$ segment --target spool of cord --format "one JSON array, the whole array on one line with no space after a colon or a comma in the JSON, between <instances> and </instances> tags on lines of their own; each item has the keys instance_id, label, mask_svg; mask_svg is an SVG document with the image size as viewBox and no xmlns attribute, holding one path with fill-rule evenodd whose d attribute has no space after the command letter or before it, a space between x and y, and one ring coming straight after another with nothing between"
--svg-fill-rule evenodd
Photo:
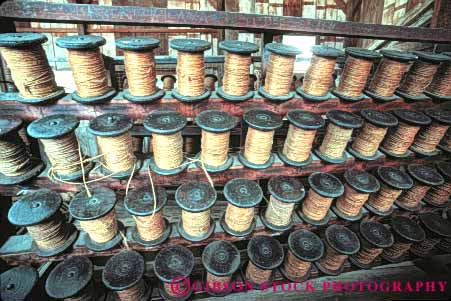
<instances>
[{"instance_id":1,"label":"spool of cord","mask_svg":"<svg viewBox=\"0 0 451 301\"><path fill-rule=\"evenodd\" d=\"M295 178L284 176L274 176L268 182L268 190L270 194L270 198L265 212L261 214L261 220L264 225L271 230L280 232L288 230L293 226L292 219L292 213L293 215L295 205L303 199L305 195L305 189L301 182Z\"/></svg>"},{"instance_id":2,"label":"spool of cord","mask_svg":"<svg viewBox=\"0 0 451 301\"><path fill-rule=\"evenodd\" d=\"M37 255L43 257L53 256L61 253L69 248L76 240L78 233L73 225L67 222L64 216L60 211L62 203L60 195L47 189L41 189L27 194L12 204L8 212L8 219L11 224L21 227L26 227L28 234L33 240L32 246Z\"/></svg>"},{"instance_id":3,"label":"spool of cord","mask_svg":"<svg viewBox=\"0 0 451 301\"><path fill-rule=\"evenodd\" d=\"M272 101L280 102L289 100L294 97L294 93L291 89L294 69L294 65L297 55L301 54L301 51L297 48L289 45L278 43L270 43L265 45L265 52L269 52L269 60L266 71L264 86L259 88L259 94Z\"/></svg>"},{"instance_id":4,"label":"spool of cord","mask_svg":"<svg viewBox=\"0 0 451 301\"><path fill-rule=\"evenodd\" d=\"M75 116L66 114L57 114L48 116L34 121L28 126L27 131L28 135L39 140L43 147L46 155L51 164L51 169L49 172L49 177L56 180L69 181L79 179L88 174L92 167L92 162L84 162L87 158L82 153L74 130L79 126L79 122Z\"/></svg>"},{"instance_id":5,"label":"spool of cord","mask_svg":"<svg viewBox=\"0 0 451 301\"><path fill-rule=\"evenodd\" d=\"M232 292L233 286L231 286L233 274L240 268L240 252L233 244L227 241L220 240L209 243L204 249L202 253L202 264L206 271L206 284L208 294L214 296L224 296Z\"/></svg>"},{"instance_id":6,"label":"spool of cord","mask_svg":"<svg viewBox=\"0 0 451 301\"><path fill-rule=\"evenodd\" d=\"M253 237L249 242L247 246L247 252L249 259L247 266L243 274L243 278L253 286L253 288L259 290L265 287L270 287L270 284L273 279L273 270L277 269L284 261L284 252L282 246L279 241L270 236L265 236L259 235Z\"/></svg>"},{"instance_id":7,"label":"spool of cord","mask_svg":"<svg viewBox=\"0 0 451 301\"><path fill-rule=\"evenodd\" d=\"M15 100L29 104L44 104L54 100L59 99L64 96L65 92L63 88L57 86L54 74L50 66L43 48L42 44L48 40L45 35L37 33L6 33L0 35L0 51L7 65L11 72L11 76L19 92Z\"/></svg>"},{"instance_id":8,"label":"spool of cord","mask_svg":"<svg viewBox=\"0 0 451 301\"><path fill-rule=\"evenodd\" d=\"M87 248L93 251L105 251L111 249L116 246L122 241L122 237L119 231L123 231L123 226L117 219L115 210L115 206L117 201L114 191L108 188L100 187L96 187L88 194L84 191L80 192L74 196L69 206L69 211L72 217L79 221L82 230L81 235L85 236L84 240Z\"/></svg>"},{"instance_id":9,"label":"spool of cord","mask_svg":"<svg viewBox=\"0 0 451 301\"><path fill-rule=\"evenodd\" d=\"M347 257L357 253L360 249L360 243L357 235L349 229L342 225L330 225L325 231L325 247L326 251L324 256L317 262L315 262L316 267L322 272L327 275L336 276L342 273L344 266L344 262L349 258Z\"/></svg>"},{"instance_id":10,"label":"spool of cord","mask_svg":"<svg viewBox=\"0 0 451 301\"><path fill-rule=\"evenodd\" d=\"M227 40L219 42L219 48L225 52L224 74L222 81L222 86L217 90L217 94L224 99L233 102L237 102L244 101L253 97L254 96L253 85L250 89L251 78L249 73L252 62L251 54L257 52L259 49L257 45L253 43L234 40Z\"/></svg>"},{"instance_id":11,"label":"spool of cord","mask_svg":"<svg viewBox=\"0 0 451 301\"><path fill-rule=\"evenodd\" d=\"M205 76L205 80L204 84L206 89L210 91L215 91L216 89L216 82L218 81L218 77L214 74L206 74Z\"/></svg>"},{"instance_id":12,"label":"spool of cord","mask_svg":"<svg viewBox=\"0 0 451 301\"><path fill-rule=\"evenodd\" d=\"M352 155L361 160L369 161L371 160L375 160L383 154L377 151L384 138L389 128L399 125L396 117L390 113L382 112L370 109L365 109L360 111L360 115L363 117L364 121L362 128L358 132L351 145L347 149Z\"/></svg>"},{"instance_id":13,"label":"spool of cord","mask_svg":"<svg viewBox=\"0 0 451 301\"><path fill-rule=\"evenodd\" d=\"M284 264L281 266L280 271L287 279L293 282L303 282L309 279L313 267L313 263L319 260L324 254L324 245L321 239L314 233L307 230L298 230L291 233L288 238L288 249Z\"/></svg>"},{"instance_id":14,"label":"spool of cord","mask_svg":"<svg viewBox=\"0 0 451 301\"><path fill-rule=\"evenodd\" d=\"M329 110L326 114L328 121L326 132L322 142L319 148L314 150L316 155L323 161L334 164L340 164L346 161L349 155L345 151L348 143L351 139L353 130L362 127L363 122L361 118L353 113L337 110Z\"/></svg>"},{"instance_id":15,"label":"spool of cord","mask_svg":"<svg viewBox=\"0 0 451 301\"><path fill-rule=\"evenodd\" d=\"M376 100L385 102L394 100L398 97L393 94L399 85L403 76L408 70L412 62L418 59L418 57L412 53L408 53L395 50L384 50L379 51L384 56L379 62L365 92L366 95Z\"/></svg>"},{"instance_id":16,"label":"spool of cord","mask_svg":"<svg viewBox=\"0 0 451 301\"><path fill-rule=\"evenodd\" d=\"M106 41L102 36L86 35L76 35L74 36L65 36L56 39L56 45L62 48L66 48L68 52L68 59L70 64L76 87L76 91L71 94L72 99L80 103L93 104L107 101L111 99L115 96L116 92L109 84L106 70L104 64L103 56L100 50L100 46L106 45Z\"/></svg>"},{"instance_id":17,"label":"spool of cord","mask_svg":"<svg viewBox=\"0 0 451 301\"><path fill-rule=\"evenodd\" d=\"M394 237L390 230L380 223L375 221L361 221L359 228L359 236L361 248L360 248L359 252L350 257L349 259L351 263L359 268L364 269L370 269L373 265L376 259L380 256L384 249L392 246L394 242Z\"/></svg>"},{"instance_id":18,"label":"spool of cord","mask_svg":"<svg viewBox=\"0 0 451 301\"><path fill-rule=\"evenodd\" d=\"M397 109L392 112L398 119L398 126L390 129L386 135L380 147L380 150L390 157L399 158L407 158L410 154L409 149L414 141L415 137L420 130L421 127L431 124L431 118L420 112L406 109Z\"/></svg>"},{"instance_id":19,"label":"spool of cord","mask_svg":"<svg viewBox=\"0 0 451 301\"><path fill-rule=\"evenodd\" d=\"M362 48L352 47L348 47L344 50L347 56L345 64L337 88L333 89L332 93L342 100L345 101L349 101L353 102L362 100L365 96L362 94L373 66L374 62L382 57L382 55L376 52Z\"/></svg>"},{"instance_id":20,"label":"spool of cord","mask_svg":"<svg viewBox=\"0 0 451 301\"><path fill-rule=\"evenodd\" d=\"M163 249L156 255L154 263L154 272L161 282L159 288L159 295L166 300L174 300L183 301L188 299L191 295L192 291L192 287L189 283L189 279L194 267L194 254L187 248L180 245L172 245Z\"/></svg>"},{"instance_id":21,"label":"spool of cord","mask_svg":"<svg viewBox=\"0 0 451 301\"><path fill-rule=\"evenodd\" d=\"M289 125L287 136L284 143L283 149L278 151L279 158L286 164L291 166L300 167L310 164L312 160L312 156L311 151L315 138L318 129L324 126L325 122L320 115L306 111L300 110L293 110L288 112L287 117L290 124Z\"/></svg>"},{"instance_id":22,"label":"spool of cord","mask_svg":"<svg viewBox=\"0 0 451 301\"><path fill-rule=\"evenodd\" d=\"M363 206L367 201L371 194L378 192L380 188L380 183L374 176L363 170L358 170L348 169L344 174L345 185L344 186L344 194L337 198L336 202L331 208L334 213L341 218L350 221L356 221L363 218Z\"/></svg>"},{"instance_id":23,"label":"spool of cord","mask_svg":"<svg viewBox=\"0 0 451 301\"><path fill-rule=\"evenodd\" d=\"M438 186L444 184L444 179L436 169L432 167L424 165L413 164L409 164L406 169L408 174L412 177L413 181L413 186L408 190L404 191L401 195L395 202L397 206L405 210L410 211L418 211L421 206L420 202L425 196L429 190L433 186Z\"/></svg>"},{"instance_id":24,"label":"spool of cord","mask_svg":"<svg viewBox=\"0 0 451 301\"><path fill-rule=\"evenodd\" d=\"M255 207L260 203L263 198L263 193L257 182L245 179L237 178L227 182L224 187L223 194L228 203L226 210L220 221L220 223L225 232L231 235L241 237L251 234L255 228L256 222L254 217L255 211Z\"/></svg>"},{"instance_id":25,"label":"spool of cord","mask_svg":"<svg viewBox=\"0 0 451 301\"><path fill-rule=\"evenodd\" d=\"M38 160L33 158L30 152L19 133L22 127L23 123L21 119L13 117L4 117L0 119L0 185L10 185L22 183L38 175L44 169L44 164Z\"/></svg>"},{"instance_id":26,"label":"spool of cord","mask_svg":"<svg viewBox=\"0 0 451 301\"><path fill-rule=\"evenodd\" d=\"M219 110L206 110L197 115L195 119L196 124L202 129L201 149L201 153L195 157L202 162L196 162L196 165L200 168L204 168L209 172L221 172L227 170L233 164L233 159L228 152L229 148L230 132L236 125L237 121L236 118L226 112Z\"/></svg>"},{"instance_id":27,"label":"spool of cord","mask_svg":"<svg viewBox=\"0 0 451 301\"><path fill-rule=\"evenodd\" d=\"M426 235L426 239L421 242L413 244L410 250L415 256L426 258L431 256L434 248L439 244L442 239L451 239L451 224L450 220L442 218L440 214L431 212L419 214L419 221L421 226L425 231Z\"/></svg>"},{"instance_id":28,"label":"spool of cord","mask_svg":"<svg viewBox=\"0 0 451 301\"><path fill-rule=\"evenodd\" d=\"M164 96L164 91L160 89L156 86L156 64L155 60L154 49L159 47L160 40L148 37L126 37L116 40L116 46L124 51L124 57L125 71L128 82L128 89L124 90L123 95L127 100L138 103L148 103L159 99Z\"/></svg>"},{"instance_id":29,"label":"spool of cord","mask_svg":"<svg viewBox=\"0 0 451 301\"><path fill-rule=\"evenodd\" d=\"M313 46L311 50L313 54L309 68L308 68L304 77L302 86L297 89L297 92L306 100L317 102L321 102L331 98L329 91L333 85L333 75L335 71L335 67L338 57L344 55L342 51L336 48L321 46Z\"/></svg>"},{"instance_id":30,"label":"spool of cord","mask_svg":"<svg viewBox=\"0 0 451 301\"><path fill-rule=\"evenodd\" d=\"M163 216L163 209L167 202L167 197L166 190L162 187L157 186L153 192L152 187L144 187L130 190L124 199L124 206L126 209L132 216L135 221L136 226L128 229L128 236L140 245L148 247L158 245L164 242L169 236L171 232L171 225L167 219Z\"/></svg>"},{"instance_id":31,"label":"spool of cord","mask_svg":"<svg viewBox=\"0 0 451 301\"><path fill-rule=\"evenodd\" d=\"M442 150L448 153L451 153L451 130L449 129L440 143L438 147Z\"/></svg>"},{"instance_id":32,"label":"spool of cord","mask_svg":"<svg viewBox=\"0 0 451 301\"><path fill-rule=\"evenodd\" d=\"M176 80L175 76L171 75L163 75L161 78L161 79L163 83L163 90L165 91L169 91L173 90Z\"/></svg>"},{"instance_id":33,"label":"spool of cord","mask_svg":"<svg viewBox=\"0 0 451 301\"><path fill-rule=\"evenodd\" d=\"M414 51L413 54L419 57L410 68L408 72L401 82L399 87L396 91L396 94L408 100L413 101L428 100L427 96L423 94L425 90L432 81L442 62L449 61L449 56L438 54L419 51Z\"/></svg>"},{"instance_id":34,"label":"spool of cord","mask_svg":"<svg viewBox=\"0 0 451 301\"><path fill-rule=\"evenodd\" d=\"M436 108L428 108L423 112L430 117L432 122L427 126L423 127L416 136L413 143L410 148L414 152L424 156L433 156L439 154L440 151L437 148L440 142L443 138L450 127L451 123L451 111L443 110Z\"/></svg>"},{"instance_id":35,"label":"spool of cord","mask_svg":"<svg viewBox=\"0 0 451 301\"><path fill-rule=\"evenodd\" d=\"M130 250L125 250L115 255L108 260L102 272L102 281L105 286L116 293L117 297L120 301L134 301L138 300L142 301L147 300L150 298L152 291L151 287L144 278L145 264L144 258L138 252Z\"/></svg>"},{"instance_id":36,"label":"spool of cord","mask_svg":"<svg viewBox=\"0 0 451 301\"><path fill-rule=\"evenodd\" d=\"M216 191L209 183L203 182L188 182L178 187L175 194L175 199L178 206L182 209L181 218L177 225L177 230L182 237L190 241L201 241L209 237L214 232L215 224L211 216L211 208L216 201L217 195Z\"/></svg>"},{"instance_id":37,"label":"spool of cord","mask_svg":"<svg viewBox=\"0 0 451 301\"><path fill-rule=\"evenodd\" d=\"M447 207L451 194L451 162L440 162L435 165L437 169L444 179L444 183L441 185L431 187L428 191L423 199L423 201L430 205L434 207L442 208Z\"/></svg>"},{"instance_id":38,"label":"spool of cord","mask_svg":"<svg viewBox=\"0 0 451 301\"><path fill-rule=\"evenodd\" d=\"M433 80L426 89L424 93L428 96L434 99L445 101L451 100L451 86L449 83L451 80L451 52L445 52L440 54L447 56L447 60L442 63L437 71L434 76Z\"/></svg>"},{"instance_id":39,"label":"spool of cord","mask_svg":"<svg viewBox=\"0 0 451 301\"><path fill-rule=\"evenodd\" d=\"M74 256L66 259L55 266L48 276L45 283L45 290L50 297L60 300L73 301L80 301L95 300L103 295L103 290L95 287L93 276L94 266L88 257L80 256Z\"/></svg>"},{"instance_id":40,"label":"spool of cord","mask_svg":"<svg viewBox=\"0 0 451 301\"><path fill-rule=\"evenodd\" d=\"M243 115L243 121L248 125L244 151L240 153L238 157L241 163L248 168L257 169L264 169L269 167L273 164L275 157L272 152L273 141L275 130L282 126L282 118L273 112L266 110L250 110Z\"/></svg>"},{"instance_id":41,"label":"spool of cord","mask_svg":"<svg viewBox=\"0 0 451 301\"><path fill-rule=\"evenodd\" d=\"M145 129L152 133L152 141L153 157L150 158L150 167L153 172L162 175L172 175L177 174L185 170L188 165L184 160L183 149L183 144L182 129L186 126L187 122L186 118L180 114L174 111L161 111L157 110L154 111L146 117L143 123Z\"/></svg>"},{"instance_id":42,"label":"spool of cord","mask_svg":"<svg viewBox=\"0 0 451 301\"><path fill-rule=\"evenodd\" d=\"M36 285L39 279L39 275L36 269L30 266L21 265L9 269L0 274L0 296L1 300L10 300L31 301L40 295L38 286Z\"/></svg>"},{"instance_id":43,"label":"spool of cord","mask_svg":"<svg viewBox=\"0 0 451 301\"><path fill-rule=\"evenodd\" d=\"M98 151L101 163L100 172L105 175L108 175L114 178L125 178L130 177L133 172L139 169L140 165L140 161L135 158L132 147L132 138L129 132L133 125L132 120L126 115L118 113L108 113L99 116L89 122L89 132L96 136Z\"/></svg>"},{"instance_id":44,"label":"spool of cord","mask_svg":"<svg viewBox=\"0 0 451 301\"><path fill-rule=\"evenodd\" d=\"M392 214L393 210L393 204L401 194L405 190L412 188L413 184L412 178L405 172L395 168L382 166L377 169L377 175L380 182L380 190L376 193L371 194L368 200L364 205L370 212L378 216L388 216Z\"/></svg>"},{"instance_id":45,"label":"spool of cord","mask_svg":"<svg viewBox=\"0 0 451 301\"><path fill-rule=\"evenodd\" d=\"M390 228L394 236L394 244L390 247L383 250L382 254L382 258L389 262L393 263L397 263L402 261L404 256L410 249L412 244L421 242L425 240L426 236L425 232L422 227L412 220L407 217L401 216L396 216L391 218L390 224Z\"/></svg>"},{"instance_id":46,"label":"spool of cord","mask_svg":"<svg viewBox=\"0 0 451 301\"><path fill-rule=\"evenodd\" d=\"M201 101L210 97L211 91L205 88L204 82L205 80L205 72L204 51L211 48L211 44L210 42L198 39L174 39L170 41L170 47L178 51L177 60L177 88L172 91L172 95L180 101L190 103Z\"/></svg>"},{"instance_id":47,"label":"spool of cord","mask_svg":"<svg viewBox=\"0 0 451 301\"><path fill-rule=\"evenodd\" d=\"M308 178L308 182L310 186L306 199L304 200L298 213L299 217L308 224L316 225L318 226L327 224L330 218L330 214L329 209L334 198L340 197L344 192L344 187L340 180L331 174L327 173L314 172Z\"/></svg>"}]
</instances>

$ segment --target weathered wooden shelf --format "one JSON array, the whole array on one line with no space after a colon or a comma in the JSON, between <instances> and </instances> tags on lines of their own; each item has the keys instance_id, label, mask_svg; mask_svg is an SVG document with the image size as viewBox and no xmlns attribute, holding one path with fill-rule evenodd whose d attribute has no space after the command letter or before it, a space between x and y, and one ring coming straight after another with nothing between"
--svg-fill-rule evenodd
<instances>
[{"instance_id":1,"label":"weathered wooden shelf","mask_svg":"<svg viewBox=\"0 0 451 301\"><path fill-rule=\"evenodd\" d=\"M121 92L110 101L103 104L89 105L74 102L68 94L62 99L52 104L39 106L21 103L16 101L17 93L0 93L0 116L9 115L19 117L26 121L30 121L54 114L71 114L80 119L92 119L104 113L120 112L127 115L136 120L141 120L154 110L172 110L177 111L187 117L194 117L202 111L214 109L225 111L235 116L240 116L251 109L266 109L284 116L288 111L296 109L309 110L307 111L323 114L333 109L337 109L354 112L369 108L377 110L386 111L399 108L420 109L434 105L431 99L418 102L407 102L400 98L390 102L378 102L368 97L358 102L344 102L333 96L328 100L320 103L307 101L298 96L286 102L276 103L263 98L256 93L253 99L238 103L234 103L223 100L215 93L207 100L192 104L180 102L172 97L170 92L166 92L165 98L149 104L136 104L124 99Z\"/></svg>"}]
</instances>

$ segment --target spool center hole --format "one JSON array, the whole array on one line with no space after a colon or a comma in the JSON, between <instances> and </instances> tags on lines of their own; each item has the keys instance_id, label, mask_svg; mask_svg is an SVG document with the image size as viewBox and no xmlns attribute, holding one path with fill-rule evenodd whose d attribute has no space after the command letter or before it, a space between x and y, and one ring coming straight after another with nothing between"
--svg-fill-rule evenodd
<instances>
[{"instance_id":1,"label":"spool center hole","mask_svg":"<svg viewBox=\"0 0 451 301\"><path fill-rule=\"evenodd\" d=\"M39 202L35 202L37 203L33 203L32 207L35 208L37 208L41 206L42 204Z\"/></svg>"},{"instance_id":2,"label":"spool center hole","mask_svg":"<svg viewBox=\"0 0 451 301\"><path fill-rule=\"evenodd\" d=\"M12 283L9 283L6 288L8 290L13 290L15 287L16 286Z\"/></svg>"}]
</instances>

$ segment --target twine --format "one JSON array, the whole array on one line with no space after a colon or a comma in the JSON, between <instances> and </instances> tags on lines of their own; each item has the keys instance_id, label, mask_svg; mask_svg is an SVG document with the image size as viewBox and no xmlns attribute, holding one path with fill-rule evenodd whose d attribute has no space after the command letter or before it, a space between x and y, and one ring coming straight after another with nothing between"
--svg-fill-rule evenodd
<instances>
[{"instance_id":1,"label":"twine","mask_svg":"<svg viewBox=\"0 0 451 301\"><path fill-rule=\"evenodd\" d=\"M437 146L445 135L450 125L446 125L434 122L430 125L420 130L418 134L415 138L412 146L416 149L427 153L435 151Z\"/></svg>"},{"instance_id":2,"label":"twine","mask_svg":"<svg viewBox=\"0 0 451 301\"><path fill-rule=\"evenodd\" d=\"M340 269L343 265L345 261L348 257L347 255L344 255L337 252L328 245L326 243L326 253L325 255L320 261L321 266L331 271L336 271Z\"/></svg>"},{"instance_id":3,"label":"twine","mask_svg":"<svg viewBox=\"0 0 451 301\"><path fill-rule=\"evenodd\" d=\"M208 290L215 292L220 292L225 290L230 286L232 278L232 275L220 276L215 275L211 273L207 272L207 278L206 276L207 286ZM215 289L218 288L220 289Z\"/></svg>"},{"instance_id":4,"label":"twine","mask_svg":"<svg viewBox=\"0 0 451 301\"><path fill-rule=\"evenodd\" d=\"M398 86L404 73L409 69L410 63L406 62L400 62L396 61L386 58L382 58L368 87L368 90L380 96L388 97L392 96L395 90Z\"/></svg>"},{"instance_id":5,"label":"twine","mask_svg":"<svg viewBox=\"0 0 451 301\"><path fill-rule=\"evenodd\" d=\"M435 186L431 187L428 191L424 198L424 200L430 203L439 205L443 205L447 203L451 194L451 183L444 183L443 185Z\"/></svg>"},{"instance_id":6,"label":"twine","mask_svg":"<svg viewBox=\"0 0 451 301\"><path fill-rule=\"evenodd\" d=\"M163 81L163 90L165 91L169 91L173 89L174 87L175 80L174 78L170 76L166 76Z\"/></svg>"},{"instance_id":7,"label":"twine","mask_svg":"<svg viewBox=\"0 0 451 301\"><path fill-rule=\"evenodd\" d=\"M351 56L347 56L346 62L344 67L342 73L339 84L337 88L337 91L342 94L351 97L357 97L361 95L364 89L372 67L373 61L365 59L357 58Z\"/></svg>"},{"instance_id":8,"label":"twine","mask_svg":"<svg viewBox=\"0 0 451 301\"><path fill-rule=\"evenodd\" d=\"M97 136L97 141L99 149L99 153L103 155L103 162L111 172L115 173L118 172L124 172L129 170L133 168L135 164L135 157L133 151L131 147L132 143L132 139L129 133L127 132L117 136L111 137L107 137Z\"/></svg>"},{"instance_id":9,"label":"twine","mask_svg":"<svg viewBox=\"0 0 451 301\"><path fill-rule=\"evenodd\" d=\"M146 292L146 285L142 279L138 282L138 283L130 288L124 290L118 291L116 291L117 297L118 295L119 300L124 301L133 301L140 300L145 297L144 296Z\"/></svg>"},{"instance_id":10,"label":"twine","mask_svg":"<svg viewBox=\"0 0 451 301\"><path fill-rule=\"evenodd\" d=\"M34 225L25 227L29 234L40 250L49 250L56 249L62 247L66 240L66 234L64 230L64 226L63 217L60 212L57 212L55 216L51 220L47 221Z\"/></svg>"},{"instance_id":11,"label":"twine","mask_svg":"<svg viewBox=\"0 0 451 301\"><path fill-rule=\"evenodd\" d=\"M118 232L118 227L116 217L115 208L107 214L99 218L92 220L80 220L80 226L89 236L93 241L100 244L105 243L113 239Z\"/></svg>"},{"instance_id":12,"label":"twine","mask_svg":"<svg viewBox=\"0 0 451 301\"><path fill-rule=\"evenodd\" d=\"M38 98L45 97L57 91L58 89L53 72L49 64L42 45L38 44L25 47L16 48L0 47L0 50L11 72L12 78L21 96L25 98Z\"/></svg>"},{"instance_id":13,"label":"twine","mask_svg":"<svg viewBox=\"0 0 451 301\"><path fill-rule=\"evenodd\" d=\"M422 185L419 184L415 185L410 189L406 191L399 197L398 201L408 208L416 208L424 197L430 188L430 186Z\"/></svg>"},{"instance_id":14,"label":"twine","mask_svg":"<svg viewBox=\"0 0 451 301\"><path fill-rule=\"evenodd\" d=\"M399 121L399 124L395 131L386 135L385 139L382 144L385 149L395 154L401 155L406 153L413 142L416 135L421 128L418 126L413 126Z\"/></svg>"},{"instance_id":15,"label":"twine","mask_svg":"<svg viewBox=\"0 0 451 301\"><path fill-rule=\"evenodd\" d=\"M276 226L286 226L291 223L292 211L293 213L295 203L285 203L278 200L271 195L265 214L265 217L268 222Z\"/></svg>"},{"instance_id":16,"label":"twine","mask_svg":"<svg viewBox=\"0 0 451 301\"><path fill-rule=\"evenodd\" d=\"M168 295L176 297L180 297L182 294L186 294L189 290L188 284L187 281L179 281L176 286L175 283L171 282L170 283L164 282L163 287L165 291Z\"/></svg>"},{"instance_id":17,"label":"twine","mask_svg":"<svg viewBox=\"0 0 451 301\"><path fill-rule=\"evenodd\" d=\"M438 238L427 238L421 242L413 244L411 248L411 251L420 254L428 255L440 241L440 239Z\"/></svg>"},{"instance_id":18,"label":"twine","mask_svg":"<svg viewBox=\"0 0 451 301\"><path fill-rule=\"evenodd\" d=\"M400 257L403 255L410 249L412 244L410 243L395 242L391 247L384 249L383 254L389 258L391 258L395 259Z\"/></svg>"},{"instance_id":19,"label":"twine","mask_svg":"<svg viewBox=\"0 0 451 301\"><path fill-rule=\"evenodd\" d=\"M440 96L451 96L451 62L448 61L441 64L434 77L431 83L426 89L426 91L433 93Z\"/></svg>"},{"instance_id":20,"label":"twine","mask_svg":"<svg viewBox=\"0 0 451 301\"><path fill-rule=\"evenodd\" d=\"M393 204L397 198L401 195L402 191L402 190L392 188L383 183L381 183L381 187L379 191L379 192L370 195L368 202L368 204L372 206L374 208L382 212L386 212L390 210Z\"/></svg>"},{"instance_id":21,"label":"twine","mask_svg":"<svg viewBox=\"0 0 451 301\"><path fill-rule=\"evenodd\" d=\"M224 71L223 80L223 88L224 92L230 95L237 96L242 96L246 94L249 90L249 86L250 80L249 72L251 63L251 56L249 55L230 53L227 52L225 56Z\"/></svg>"},{"instance_id":22,"label":"twine","mask_svg":"<svg viewBox=\"0 0 451 301\"><path fill-rule=\"evenodd\" d=\"M349 216L357 216L365 203L369 199L369 194L359 192L354 189L347 184L345 184L345 191L343 195L338 198L336 202L336 206L340 211Z\"/></svg>"},{"instance_id":23,"label":"twine","mask_svg":"<svg viewBox=\"0 0 451 301\"><path fill-rule=\"evenodd\" d=\"M303 90L307 93L314 96L325 96L328 92L332 84L333 80L332 76L334 72L336 62L336 58L325 57L321 57L316 55L312 55L311 63L305 74L303 82Z\"/></svg>"},{"instance_id":24,"label":"twine","mask_svg":"<svg viewBox=\"0 0 451 301\"><path fill-rule=\"evenodd\" d=\"M265 80L264 88L270 95L277 96L283 96L289 94L291 88L292 76L294 68L295 57L291 56L283 56L275 53L271 53L267 68Z\"/></svg>"},{"instance_id":25,"label":"twine","mask_svg":"<svg viewBox=\"0 0 451 301\"><path fill-rule=\"evenodd\" d=\"M128 81L128 84L131 95L136 96L146 96L154 94L156 91L156 63L154 57L154 53L152 50L144 51L138 51L124 50L124 54L125 70Z\"/></svg>"},{"instance_id":26,"label":"twine","mask_svg":"<svg viewBox=\"0 0 451 301\"><path fill-rule=\"evenodd\" d=\"M290 160L297 162L301 162L305 161L309 158L311 149L314 141L317 130L306 130L302 129L290 124L287 135L284 145L282 153Z\"/></svg>"},{"instance_id":27,"label":"twine","mask_svg":"<svg viewBox=\"0 0 451 301\"><path fill-rule=\"evenodd\" d=\"M188 52L178 51L177 72L177 88L179 93L184 96L198 96L204 93L205 90L204 85L204 72L205 68L204 59L204 52L194 53Z\"/></svg>"},{"instance_id":28,"label":"twine","mask_svg":"<svg viewBox=\"0 0 451 301\"><path fill-rule=\"evenodd\" d=\"M286 259L283 268L286 274L290 276L293 280L299 279L300 280L304 280L303 278L308 274L311 268L311 262L301 260L294 255L291 250L288 250Z\"/></svg>"},{"instance_id":29,"label":"twine","mask_svg":"<svg viewBox=\"0 0 451 301\"><path fill-rule=\"evenodd\" d=\"M331 158L337 158L337 159L342 157L346 147L352 135L353 129L346 129L329 122L326 131L325 135L319 150L322 154Z\"/></svg>"},{"instance_id":30,"label":"twine","mask_svg":"<svg viewBox=\"0 0 451 301\"><path fill-rule=\"evenodd\" d=\"M333 200L333 198L328 198L318 195L314 190L310 189L307 196L306 200L302 204L302 211L304 215L313 220L319 221L325 218Z\"/></svg>"},{"instance_id":31,"label":"twine","mask_svg":"<svg viewBox=\"0 0 451 301\"><path fill-rule=\"evenodd\" d=\"M140 238L145 241L152 241L158 239L164 233L165 229L165 223L162 210L160 211L148 216L133 216L136 223L138 233ZM156 203L156 199L154 202Z\"/></svg>"},{"instance_id":32,"label":"twine","mask_svg":"<svg viewBox=\"0 0 451 301\"><path fill-rule=\"evenodd\" d=\"M413 96L417 96L421 95L426 88L431 82L440 65L438 64L433 64L419 60L414 62L409 71L399 86L399 90Z\"/></svg>"},{"instance_id":33,"label":"twine","mask_svg":"<svg viewBox=\"0 0 451 301\"><path fill-rule=\"evenodd\" d=\"M230 131L225 132L221 133L215 133L202 130L201 147L201 159L206 165L211 166L221 166L227 161L228 157L228 151L230 135Z\"/></svg>"},{"instance_id":34,"label":"twine","mask_svg":"<svg viewBox=\"0 0 451 301\"><path fill-rule=\"evenodd\" d=\"M269 160L271 153L273 143L274 133L276 131L262 131L249 127L246 137L244 153L244 157L250 162L256 164L264 164Z\"/></svg>"},{"instance_id":35,"label":"twine","mask_svg":"<svg viewBox=\"0 0 451 301\"><path fill-rule=\"evenodd\" d=\"M102 55L99 48L94 49L86 49L80 50L72 49L68 49L68 58L77 89L77 94L81 97L95 97L103 95L112 89L108 85L107 73L104 67L104 63Z\"/></svg>"},{"instance_id":36,"label":"twine","mask_svg":"<svg viewBox=\"0 0 451 301\"><path fill-rule=\"evenodd\" d=\"M1 173L7 176L19 176L23 175L32 169L33 165L31 160L31 156L26 147L23 141L16 131L7 137L4 137L5 140L0 140L0 173Z\"/></svg>"},{"instance_id":37,"label":"twine","mask_svg":"<svg viewBox=\"0 0 451 301\"><path fill-rule=\"evenodd\" d=\"M182 218L183 229L187 234L191 236L198 237L205 235L209 231L211 222L210 213L210 209L199 212L190 212L182 209L182 214L181 218Z\"/></svg>"},{"instance_id":38,"label":"twine","mask_svg":"<svg viewBox=\"0 0 451 301\"><path fill-rule=\"evenodd\" d=\"M257 284L261 284L270 280L272 274L272 270L265 270L261 269L256 266L250 261L249 260L246 270L246 279L252 282Z\"/></svg>"},{"instance_id":39,"label":"twine","mask_svg":"<svg viewBox=\"0 0 451 301\"><path fill-rule=\"evenodd\" d=\"M229 203L227 206L225 214L225 222L230 229L237 232L243 232L247 230L251 227L254 217L254 207L248 208L241 208L233 205Z\"/></svg>"},{"instance_id":40,"label":"twine","mask_svg":"<svg viewBox=\"0 0 451 301\"><path fill-rule=\"evenodd\" d=\"M377 151L387 132L388 128L379 127L368 122L365 122L362 128L358 133L353 142L352 147L355 151L362 155L367 156L374 156L377 152Z\"/></svg>"},{"instance_id":41,"label":"twine","mask_svg":"<svg viewBox=\"0 0 451 301\"><path fill-rule=\"evenodd\" d=\"M370 264L383 252L383 248L376 248L366 247L362 246L362 247L357 254L355 254L353 258L357 261L361 263L366 265Z\"/></svg>"},{"instance_id":42,"label":"twine","mask_svg":"<svg viewBox=\"0 0 451 301\"><path fill-rule=\"evenodd\" d=\"M176 168L182 164L183 160L183 139L180 131L173 134L168 135L152 134L152 142L153 152L155 163L159 168L164 169L172 169Z\"/></svg>"}]
</instances>

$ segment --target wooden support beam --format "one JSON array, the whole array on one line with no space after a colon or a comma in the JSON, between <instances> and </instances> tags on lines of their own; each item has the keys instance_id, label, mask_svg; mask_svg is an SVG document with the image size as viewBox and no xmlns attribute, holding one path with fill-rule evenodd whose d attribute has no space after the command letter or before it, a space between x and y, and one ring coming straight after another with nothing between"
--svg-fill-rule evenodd
<instances>
[{"instance_id":1,"label":"wooden support beam","mask_svg":"<svg viewBox=\"0 0 451 301\"><path fill-rule=\"evenodd\" d=\"M346 14L347 10L347 3L343 0L335 0L336 6Z\"/></svg>"}]
</instances>

